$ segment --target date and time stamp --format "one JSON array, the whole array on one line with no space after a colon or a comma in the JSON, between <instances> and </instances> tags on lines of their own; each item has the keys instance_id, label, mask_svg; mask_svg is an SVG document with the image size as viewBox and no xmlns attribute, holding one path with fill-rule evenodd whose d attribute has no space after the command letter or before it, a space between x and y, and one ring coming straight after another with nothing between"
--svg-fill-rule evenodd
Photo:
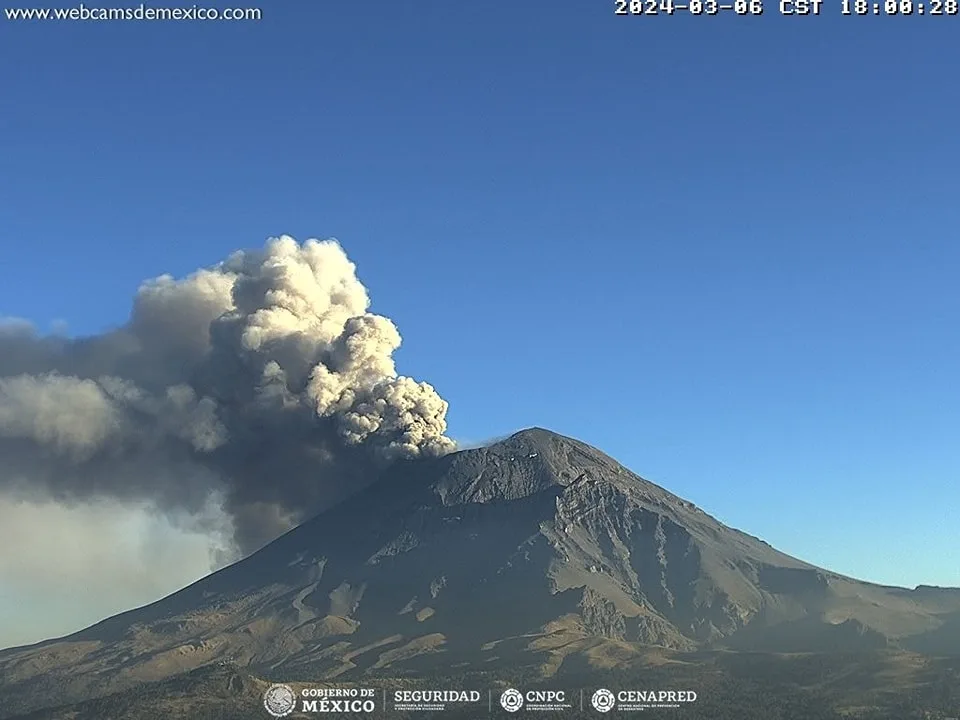
<instances>
[{"instance_id":1,"label":"date and time stamp","mask_svg":"<svg viewBox=\"0 0 960 720\"><path fill-rule=\"evenodd\" d=\"M734 14L748 16L758 16L771 12L786 16L817 16L828 13L828 3L824 0L613 0L614 14L622 16L642 16L684 14L705 15ZM918 16L958 16L958 0L829 0L829 12L852 16L888 16L895 15Z\"/></svg>"}]
</instances>

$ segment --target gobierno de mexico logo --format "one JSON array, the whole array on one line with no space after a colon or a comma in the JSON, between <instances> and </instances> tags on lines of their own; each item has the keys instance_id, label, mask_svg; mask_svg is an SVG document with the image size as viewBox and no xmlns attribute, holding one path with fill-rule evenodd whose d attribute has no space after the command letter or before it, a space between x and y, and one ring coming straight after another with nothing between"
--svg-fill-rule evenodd
<instances>
[{"instance_id":1,"label":"gobierno de mexico logo","mask_svg":"<svg viewBox=\"0 0 960 720\"><path fill-rule=\"evenodd\" d=\"M297 695L290 686L282 684L274 684L269 687L264 694L263 704L267 712L272 716L276 718L284 717L295 711Z\"/></svg>"},{"instance_id":2,"label":"gobierno de mexico logo","mask_svg":"<svg viewBox=\"0 0 960 720\"><path fill-rule=\"evenodd\" d=\"M375 689L369 688L305 688L299 694L287 684L273 684L264 692L263 705L268 713L275 718L285 717L297 709L298 697L302 698L301 713L370 713L376 711Z\"/></svg>"}]
</instances>

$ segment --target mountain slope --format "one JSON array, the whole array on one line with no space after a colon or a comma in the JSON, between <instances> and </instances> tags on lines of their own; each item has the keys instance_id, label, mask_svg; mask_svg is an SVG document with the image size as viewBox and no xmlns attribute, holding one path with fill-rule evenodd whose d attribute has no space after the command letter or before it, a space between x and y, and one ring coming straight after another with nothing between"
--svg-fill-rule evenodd
<instances>
[{"instance_id":1,"label":"mountain slope","mask_svg":"<svg viewBox=\"0 0 960 720\"><path fill-rule=\"evenodd\" d=\"M696 704L681 711L685 720L870 720L949 720L960 705L960 668L956 659L923 658L905 652L879 651L874 653L815 655L778 655L700 651L695 657L662 651L660 663L648 663L613 673L603 670L563 676L563 687L572 689L598 687L696 687L699 695ZM240 668L216 664L103 697L20 715L15 720L165 720L188 717L192 720L264 720L263 695L270 683ZM499 711L498 689L513 684L510 676L507 683L491 682L480 696L487 698L488 717L505 720L516 715ZM387 697L394 689L436 689L436 679L428 676L413 680L384 682ZM475 720L479 716L477 706L448 706L442 717ZM566 719L599 717L587 704L584 712L574 711L554 715ZM294 691L321 686L344 687L344 683L293 682ZM557 689L557 677L524 686L528 689ZM389 712L394 720L421 718L423 712ZM294 711L289 720L305 720L315 714Z\"/></svg>"},{"instance_id":2,"label":"mountain slope","mask_svg":"<svg viewBox=\"0 0 960 720\"><path fill-rule=\"evenodd\" d=\"M12 699L0 716L116 691L218 662L229 662L272 678L349 679L503 669L542 677L572 668L630 664L652 644L679 651L718 647L775 652L861 651L895 647L940 653L959 653L960 591L934 588L900 589L858 582L789 557L760 540L723 525L688 502L630 472L605 455L581 442L533 428L487 448L464 451L439 459L400 463L365 491L281 537L252 556L154 604L112 618L61 640L0 652L0 697Z\"/></svg>"}]
</instances>

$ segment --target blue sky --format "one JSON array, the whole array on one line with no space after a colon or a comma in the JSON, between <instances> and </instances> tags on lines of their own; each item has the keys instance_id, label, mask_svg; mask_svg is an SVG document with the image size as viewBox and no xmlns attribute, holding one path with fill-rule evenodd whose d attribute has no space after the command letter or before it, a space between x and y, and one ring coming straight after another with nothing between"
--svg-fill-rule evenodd
<instances>
[{"instance_id":1,"label":"blue sky","mask_svg":"<svg viewBox=\"0 0 960 720\"><path fill-rule=\"evenodd\" d=\"M612 3L295 2L270 0L260 23L1 23L0 313L27 318L44 327L61 320L80 335L124 322L139 281L165 272L181 275L277 234L338 238L358 267L377 311L393 318L404 337L400 371L431 382L450 402L450 434L472 442L538 424L595 444L641 474L795 556L865 579L886 583L959 585L960 353L958 322L960 111L958 17L841 17L838 0L815 18L781 18L771 2L764 17L614 17Z\"/></svg>"}]
</instances>

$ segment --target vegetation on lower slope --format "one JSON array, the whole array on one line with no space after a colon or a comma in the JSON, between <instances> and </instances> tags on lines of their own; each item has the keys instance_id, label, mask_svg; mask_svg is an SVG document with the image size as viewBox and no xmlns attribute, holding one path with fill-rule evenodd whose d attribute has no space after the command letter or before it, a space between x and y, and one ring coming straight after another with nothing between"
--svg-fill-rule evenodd
<instances>
[{"instance_id":1,"label":"vegetation on lower slope","mask_svg":"<svg viewBox=\"0 0 960 720\"><path fill-rule=\"evenodd\" d=\"M647 710L641 717L662 720L944 720L960 715L960 664L954 660L926 661L921 673L895 672L909 667L915 658L906 654L778 656L756 654L725 653L688 659L689 663L674 662L599 673L562 675L551 681L537 680L532 672L526 677L482 677L474 673L457 676L379 679L376 686L438 689L518 686L525 689L588 688L691 688L697 691L698 701L680 710ZM267 716L260 702L269 681L233 667L215 666L118 694L21 716L16 720L165 720L184 716L194 720L265 720ZM549 713L551 718L577 718L602 717L588 709ZM477 709L443 711L442 718L478 718ZM381 717L399 720L424 717L424 713L376 713ZM500 720L515 716L502 712L495 701L489 716ZM288 718L298 720L317 716L295 713ZM331 712L323 717L348 717ZM480 716L489 715L485 703Z\"/></svg>"}]
</instances>

